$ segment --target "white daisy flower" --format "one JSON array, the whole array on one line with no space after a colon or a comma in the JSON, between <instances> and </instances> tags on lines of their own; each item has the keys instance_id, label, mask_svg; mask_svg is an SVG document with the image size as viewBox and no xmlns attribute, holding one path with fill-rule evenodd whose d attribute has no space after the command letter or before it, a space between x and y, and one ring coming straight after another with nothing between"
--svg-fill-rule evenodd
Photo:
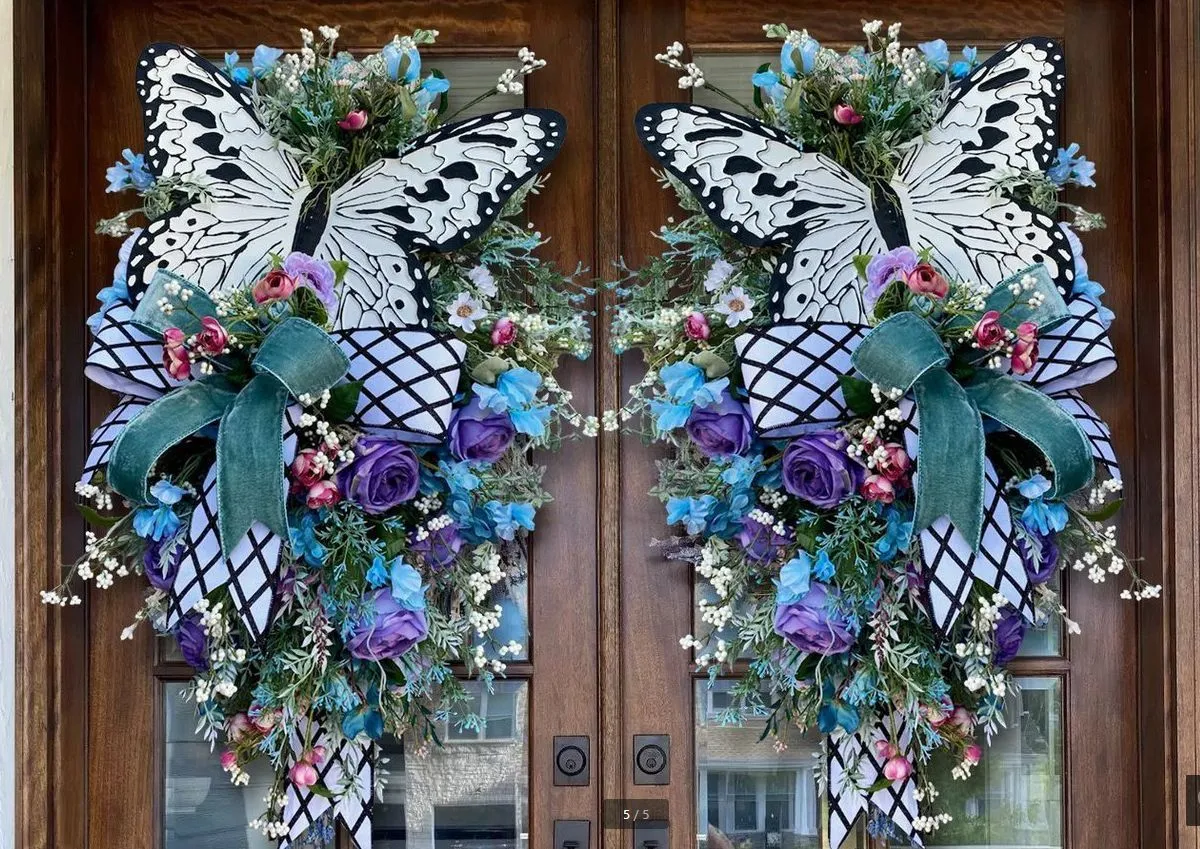
<instances>
[{"instance_id":1,"label":"white daisy flower","mask_svg":"<svg viewBox=\"0 0 1200 849\"><path fill-rule=\"evenodd\" d=\"M482 307L469 293L460 292L454 302L448 306L448 323L468 333L474 332L476 328L476 321L486 317L487 313Z\"/></svg>"},{"instance_id":2,"label":"white daisy flower","mask_svg":"<svg viewBox=\"0 0 1200 849\"><path fill-rule=\"evenodd\" d=\"M731 328L736 327L743 322L752 319L753 313L754 299L744 292L741 286L735 286L725 295L721 299L715 306L716 311L726 316L726 325Z\"/></svg>"},{"instance_id":3,"label":"white daisy flower","mask_svg":"<svg viewBox=\"0 0 1200 849\"><path fill-rule=\"evenodd\" d=\"M723 259L717 259L710 268L704 281L704 289L708 292L713 292L720 288L729 278L735 269L730 263Z\"/></svg>"},{"instance_id":4,"label":"white daisy flower","mask_svg":"<svg viewBox=\"0 0 1200 849\"><path fill-rule=\"evenodd\" d=\"M468 272L468 276L471 282L480 293L487 297L495 297L498 291L496 283L493 276L490 271L485 265L480 264L475 266Z\"/></svg>"}]
</instances>

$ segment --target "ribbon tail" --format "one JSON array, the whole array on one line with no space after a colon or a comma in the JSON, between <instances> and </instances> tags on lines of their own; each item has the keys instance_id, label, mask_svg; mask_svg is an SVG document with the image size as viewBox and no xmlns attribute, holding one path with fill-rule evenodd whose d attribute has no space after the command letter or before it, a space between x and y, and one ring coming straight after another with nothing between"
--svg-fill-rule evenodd
<instances>
[{"instance_id":1,"label":"ribbon tail","mask_svg":"<svg viewBox=\"0 0 1200 849\"><path fill-rule=\"evenodd\" d=\"M286 507L287 488L283 470L284 463L281 424L288 401L288 389L271 375L259 375L251 380L223 416L217 440L218 491L220 540L223 550L232 551L257 521L281 538L288 538Z\"/></svg>"},{"instance_id":2,"label":"ribbon tail","mask_svg":"<svg viewBox=\"0 0 1200 849\"><path fill-rule=\"evenodd\" d=\"M884 720L877 720L871 727L827 744L827 767L829 806L829 846L833 849L841 849L860 815L872 807L878 808L913 845L922 846L922 841L914 825L919 812L915 795L916 785L915 773L902 781L888 783L875 791L870 790L884 779L884 763L875 752L875 740L894 738ZM901 714L894 714L890 720L897 725L895 737L902 751L907 751L911 743L911 732Z\"/></svg>"},{"instance_id":3,"label":"ribbon tail","mask_svg":"<svg viewBox=\"0 0 1200 849\"><path fill-rule=\"evenodd\" d=\"M280 849L287 849L298 840L332 808L336 819L345 825L357 849L372 849L371 816L373 807L375 746L341 738L335 741L334 735L319 724L309 744L322 745L331 753L317 769L320 784L334 795L341 793L334 800L288 782L284 812L284 821L288 828L287 835L280 843ZM295 732L290 743L294 756L299 757L305 749L305 739Z\"/></svg>"},{"instance_id":4,"label":"ribbon tail","mask_svg":"<svg viewBox=\"0 0 1200 849\"><path fill-rule=\"evenodd\" d=\"M948 517L973 550L978 548L983 524L984 462L984 436L980 414L960 385L945 370L933 369L922 375L913 386L914 396L921 420L917 451L915 532L925 530L941 517Z\"/></svg>"},{"instance_id":5,"label":"ribbon tail","mask_svg":"<svg viewBox=\"0 0 1200 849\"><path fill-rule=\"evenodd\" d=\"M131 501L141 504L149 503L148 479L160 457L171 447L206 426L220 419L233 402L236 395L216 382L198 381L186 385L154 401L139 415L127 424L112 445L108 468L108 479L112 488Z\"/></svg>"},{"instance_id":6,"label":"ribbon tail","mask_svg":"<svg viewBox=\"0 0 1200 849\"><path fill-rule=\"evenodd\" d=\"M1038 391L1002 375L981 375L966 388L967 393L980 412L1028 440L1044 455L1053 473L1053 487L1046 495L1050 498L1062 498L1085 487L1094 478L1094 466L1090 444L1074 417L1052 399Z\"/></svg>"},{"instance_id":7,"label":"ribbon tail","mask_svg":"<svg viewBox=\"0 0 1200 849\"><path fill-rule=\"evenodd\" d=\"M148 402L137 397L125 397L106 417L98 427L94 429L91 436L89 453L79 480L81 484L91 484L94 475L108 465L112 447L117 438L127 425L148 406Z\"/></svg>"},{"instance_id":8,"label":"ribbon tail","mask_svg":"<svg viewBox=\"0 0 1200 849\"><path fill-rule=\"evenodd\" d=\"M1091 445L1093 461L1106 469L1110 477L1119 480L1121 476L1117 457L1108 426L1095 410L1085 402L1077 391L1071 390L1051 397L1076 421Z\"/></svg>"}]
</instances>

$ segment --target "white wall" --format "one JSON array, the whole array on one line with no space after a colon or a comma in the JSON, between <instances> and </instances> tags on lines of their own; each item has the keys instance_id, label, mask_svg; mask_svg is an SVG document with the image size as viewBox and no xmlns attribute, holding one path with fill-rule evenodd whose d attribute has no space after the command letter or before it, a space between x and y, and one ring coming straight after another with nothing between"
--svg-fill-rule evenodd
<instances>
[{"instance_id":1,"label":"white wall","mask_svg":"<svg viewBox=\"0 0 1200 849\"><path fill-rule=\"evenodd\" d=\"M0 0L0 162L0 788L15 787L14 690L15 675L14 556L14 342L14 273L15 269L13 205L14 154L13 147L14 112L13 91L13 5L11 0ZM15 819L14 792L0 792L0 849L15 847Z\"/></svg>"}]
</instances>

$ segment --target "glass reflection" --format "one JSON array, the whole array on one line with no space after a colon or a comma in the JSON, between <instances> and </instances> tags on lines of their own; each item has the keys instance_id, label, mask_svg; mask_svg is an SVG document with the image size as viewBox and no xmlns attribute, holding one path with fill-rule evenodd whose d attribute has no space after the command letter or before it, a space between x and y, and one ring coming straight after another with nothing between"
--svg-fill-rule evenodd
<instances>
[{"instance_id":1,"label":"glass reflection","mask_svg":"<svg viewBox=\"0 0 1200 849\"><path fill-rule=\"evenodd\" d=\"M477 681L464 682L472 701L465 709L486 720L482 723L445 723L441 731L444 747L428 744L416 748L393 738L384 743L387 777L381 802L376 805L373 820L373 849L523 849L527 846L528 772L528 685L517 681L495 681L491 693Z\"/></svg>"},{"instance_id":2,"label":"glass reflection","mask_svg":"<svg viewBox=\"0 0 1200 849\"><path fill-rule=\"evenodd\" d=\"M816 792L815 771L819 763L820 735L814 731L804 735L794 728L781 747L759 740L764 720L749 718L741 725L722 724L732 703L733 681L695 682L695 746L697 770L697 846L701 849L819 849L824 822Z\"/></svg>"},{"instance_id":3,"label":"glass reflection","mask_svg":"<svg viewBox=\"0 0 1200 849\"><path fill-rule=\"evenodd\" d=\"M1063 763L1062 680L1053 677L1019 678L1021 692L1009 696L1006 706L1007 729L1003 729L984 751L984 758L967 781L956 781L949 775L953 764L935 761L929 775L940 793L938 807L955 818L925 842L927 846L954 847L1033 847L1055 849L1063 846Z\"/></svg>"},{"instance_id":4,"label":"glass reflection","mask_svg":"<svg viewBox=\"0 0 1200 849\"><path fill-rule=\"evenodd\" d=\"M259 761L249 767L251 779L247 787L235 787L230 783L209 743L195 735L195 705L182 697L186 684L173 682L163 684L164 749L163 849L273 849L275 843L248 826L250 822L265 811L264 798L270 786L273 774L267 761Z\"/></svg>"}]
</instances>

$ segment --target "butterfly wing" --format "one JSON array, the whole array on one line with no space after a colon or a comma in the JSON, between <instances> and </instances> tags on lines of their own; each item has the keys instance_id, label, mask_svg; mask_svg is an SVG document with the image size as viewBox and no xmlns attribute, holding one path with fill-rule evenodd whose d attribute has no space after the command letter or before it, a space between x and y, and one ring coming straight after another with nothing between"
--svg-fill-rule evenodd
<instances>
[{"instance_id":1,"label":"butterfly wing","mask_svg":"<svg viewBox=\"0 0 1200 849\"><path fill-rule=\"evenodd\" d=\"M149 224L132 247L127 282L132 296L139 300L158 267L170 270L212 293L254 280L269 264L271 253L285 253L290 249L302 202L309 189L293 157L276 143L259 121L248 94L223 72L190 49L172 44L149 45L138 60L136 86L143 110L147 165L157 179L185 179L204 187L207 197L179 207Z\"/></svg>"},{"instance_id":2,"label":"butterfly wing","mask_svg":"<svg viewBox=\"0 0 1200 849\"><path fill-rule=\"evenodd\" d=\"M959 277L993 285L1031 264L1044 263L1062 293L1069 293L1074 272L1070 245L1052 218L1030 206L992 192L997 178L1010 169L1045 170L1053 160L1057 137L1056 120L1065 79L1065 68L1061 47L1051 39L1031 38L1011 44L980 65L950 93L943 115L925 137L914 141L903 159L892 185L900 199L910 243L917 248L930 247L939 266Z\"/></svg>"},{"instance_id":3,"label":"butterfly wing","mask_svg":"<svg viewBox=\"0 0 1200 849\"><path fill-rule=\"evenodd\" d=\"M750 246L793 244L776 269L772 287L772 307L776 320L822 319L857 321L863 312L853 257L858 253L873 253L886 247L876 223L869 190L845 169L824 155L803 152L784 134L753 119L717 109L683 104L651 104L638 111L636 129L644 147L695 194L704 210L717 226Z\"/></svg>"},{"instance_id":4,"label":"butterfly wing","mask_svg":"<svg viewBox=\"0 0 1200 849\"><path fill-rule=\"evenodd\" d=\"M326 229L317 248L317 256L345 258L351 265L344 282L340 325L351 326L372 318L389 325L428 325L430 304L422 263L411 255L415 250L448 251L458 249L484 232L501 213L507 200L526 182L544 169L557 154L565 138L566 122L561 114L549 110L519 109L492 114L449 125L416 140L401 156L373 163L332 194Z\"/></svg>"}]
</instances>

